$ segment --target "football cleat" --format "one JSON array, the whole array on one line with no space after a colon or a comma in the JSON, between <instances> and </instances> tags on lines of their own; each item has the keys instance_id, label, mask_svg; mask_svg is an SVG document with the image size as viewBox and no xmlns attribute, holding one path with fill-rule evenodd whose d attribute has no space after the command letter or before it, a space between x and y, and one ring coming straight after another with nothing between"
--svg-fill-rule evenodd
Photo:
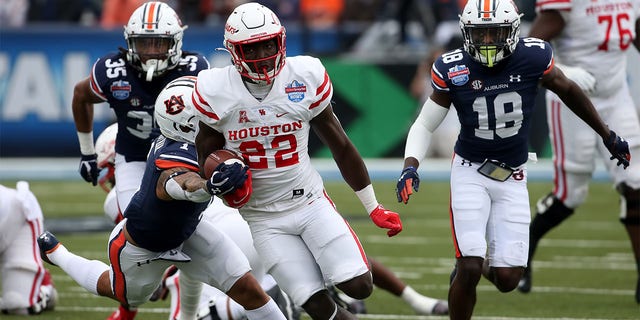
<instances>
[{"instance_id":1,"label":"football cleat","mask_svg":"<svg viewBox=\"0 0 640 320\"><path fill-rule=\"evenodd\" d=\"M433 307L430 313L432 315L448 315L449 313L449 309L447 301L442 300L438 300L438 301Z\"/></svg>"},{"instance_id":2,"label":"football cleat","mask_svg":"<svg viewBox=\"0 0 640 320\"><path fill-rule=\"evenodd\" d=\"M531 267L530 266L526 268L521 279L518 284L517 288L520 292L524 293L528 293L531 291L532 283L531 271Z\"/></svg>"},{"instance_id":3,"label":"football cleat","mask_svg":"<svg viewBox=\"0 0 640 320\"><path fill-rule=\"evenodd\" d=\"M42 260L52 265L56 265L50 261L47 254L54 252L60 245L58 240L50 231L46 231L40 235L37 240L38 245L40 249L40 253Z\"/></svg>"},{"instance_id":4,"label":"football cleat","mask_svg":"<svg viewBox=\"0 0 640 320\"><path fill-rule=\"evenodd\" d=\"M360 300L354 299L341 292L339 292L337 288L333 286L327 288L330 296L336 303L339 306L354 314L367 314L366 307L364 301Z\"/></svg>"},{"instance_id":5,"label":"football cleat","mask_svg":"<svg viewBox=\"0 0 640 320\"><path fill-rule=\"evenodd\" d=\"M167 279L174 275L178 272L178 267L172 265L164 271L161 284L157 288L149 299L151 301L165 300L169 293L169 289L167 286Z\"/></svg>"},{"instance_id":6,"label":"football cleat","mask_svg":"<svg viewBox=\"0 0 640 320\"><path fill-rule=\"evenodd\" d=\"M106 320L134 320L137 313L137 309L130 310L125 308L124 306L120 305L117 310L112 313Z\"/></svg>"}]
</instances>

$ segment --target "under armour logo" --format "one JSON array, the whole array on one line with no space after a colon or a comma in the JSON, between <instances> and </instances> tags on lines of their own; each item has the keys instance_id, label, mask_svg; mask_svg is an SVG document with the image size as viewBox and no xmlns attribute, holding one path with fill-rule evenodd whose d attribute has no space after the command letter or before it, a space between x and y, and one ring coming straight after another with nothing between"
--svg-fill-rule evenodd
<instances>
[{"instance_id":1,"label":"under armour logo","mask_svg":"<svg viewBox=\"0 0 640 320\"><path fill-rule=\"evenodd\" d=\"M464 159L463 160L462 158L461 165L465 166L464 165L470 166L472 165L471 161Z\"/></svg>"},{"instance_id":2,"label":"under armour logo","mask_svg":"<svg viewBox=\"0 0 640 320\"><path fill-rule=\"evenodd\" d=\"M521 82L521 75L510 75L510 77L509 81L512 82Z\"/></svg>"}]
</instances>

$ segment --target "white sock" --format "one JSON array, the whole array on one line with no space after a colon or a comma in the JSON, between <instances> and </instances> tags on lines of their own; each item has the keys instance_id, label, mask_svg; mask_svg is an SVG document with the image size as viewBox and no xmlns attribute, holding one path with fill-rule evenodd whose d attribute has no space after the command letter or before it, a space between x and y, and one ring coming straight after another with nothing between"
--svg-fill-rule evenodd
<instances>
[{"instance_id":1,"label":"white sock","mask_svg":"<svg viewBox=\"0 0 640 320\"><path fill-rule=\"evenodd\" d=\"M431 314L434 307L439 300L422 295L414 290L414 289L407 285L401 294L401 298L414 309L417 313L424 314Z\"/></svg>"},{"instance_id":2,"label":"white sock","mask_svg":"<svg viewBox=\"0 0 640 320\"><path fill-rule=\"evenodd\" d=\"M70 252L61 244L53 253L46 254L50 261L57 265L82 287L93 294L98 295L97 288L98 280L102 273L109 270L109 266L102 262L97 260L89 260Z\"/></svg>"},{"instance_id":3,"label":"white sock","mask_svg":"<svg viewBox=\"0 0 640 320\"><path fill-rule=\"evenodd\" d=\"M246 310L246 315L249 320L268 319L282 320L286 320L286 319L278 307L274 300L270 298L268 302L264 305L256 309L250 310Z\"/></svg>"},{"instance_id":4,"label":"white sock","mask_svg":"<svg viewBox=\"0 0 640 320\"><path fill-rule=\"evenodd\" d=\"M236 319L241 319L245 318L246 314L246 310L239 304L226 295L220 295L216 300L215 304L217 313L219 318L223 320Z\"/></svg>"},{"instance_id":5,"label":"white sock","mask_svg":"<svg viewBox=\"0 0 640 320\"><path fill-rule=\"evenodd\" d=\"M180 313L179 320L195 320L199 305L200 296L202 289L202 282L195 280L191 278L184 272L180 272L179 283L180 288L179 292L180 298Z\"/></svg>"}]
</instances>

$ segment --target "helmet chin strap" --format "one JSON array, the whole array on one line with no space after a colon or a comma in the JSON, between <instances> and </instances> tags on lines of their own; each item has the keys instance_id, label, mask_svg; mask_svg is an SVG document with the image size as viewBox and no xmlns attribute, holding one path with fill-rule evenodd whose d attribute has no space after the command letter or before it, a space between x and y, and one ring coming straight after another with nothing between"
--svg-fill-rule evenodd
<instances>
[{"instance_id":1,"label":"helmet chin strap","mask_svg":"<svg viewBox=\"0 0 640 320\"><path fill-rule=\"evenodd\" d=\"M146 81L152 81L152 79L158 63L158 60L156 59L148 59L144 65L146 68Z\"/></svg>"}]
</instances>

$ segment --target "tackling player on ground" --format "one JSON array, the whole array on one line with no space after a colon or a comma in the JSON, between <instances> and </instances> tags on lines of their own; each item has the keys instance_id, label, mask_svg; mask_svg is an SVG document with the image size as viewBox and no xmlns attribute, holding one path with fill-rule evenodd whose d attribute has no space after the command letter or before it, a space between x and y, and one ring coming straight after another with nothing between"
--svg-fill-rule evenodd
<instances>
[{"instance_id":1,"label":"tackling player on ground","mask_svg":"<svg viewBox=\"0 0 640 320\"><path fill-rule=\"evenodd\" d=\"M193 108L182 102L183 96L173 96L169 99L160 101L155 106L155 113L162 135L155 139L150 150L146 168L141 184L124 213L125 217L111 232L108 248L110 267L97 260L89 260L70 252L49 232L44 233L37 239L43 259L60 267L85 289L95 294L111 298L128 307L136 307L148 301L161 282L163 273L169 266L174 265L181 270L181 286L193 288L180 294L181 308L180 320L195 319L199 298L199 290L203 282L220 289L244 307L248 319L286 319L275 303L262 289L250 270L249 263L243 253L231 239L206 220L199 220L212 195L219 195L218 190L233 187L236 193L246 191L250 182L246 167L240 170L226 170L224 163L208 181L200 177L194 142L197 123ZM194 87L195 78L180 78L168 85ZM242 166L236 162L233 167Z\"/></svg>"},{"instance_id":2,"label":"tackling player on ground","mask_svg":"<svg viewBox=\"0 0 640 320\"><path fill-rule=\"evenodd\" d=\"M579 87L554 66L553 51L548 42L535 38L519 38L520 14L511 0L469 0L460 15L460 26L464 41L464 48L444 53L432 66L432 84L434 91L426 102L408 134L405 151L404 167L397 186L397 200L406 203L413 191L419 188L418 167L428 148L432 132L438 127L451 105L455 107L461 126L452 162L450 214L456 260L449 293L450 319L471 319L476 301L476 288L481 276L485 276L500 292L509 292L516 288L527 264L530 214L527 181L528 142L530 119L539 84L556 93L572 112L588 124L601 137L603 145L619 165L629 166L630 155L627 142L606 126L589 100Z\"/></svg>"}]
</instances>

